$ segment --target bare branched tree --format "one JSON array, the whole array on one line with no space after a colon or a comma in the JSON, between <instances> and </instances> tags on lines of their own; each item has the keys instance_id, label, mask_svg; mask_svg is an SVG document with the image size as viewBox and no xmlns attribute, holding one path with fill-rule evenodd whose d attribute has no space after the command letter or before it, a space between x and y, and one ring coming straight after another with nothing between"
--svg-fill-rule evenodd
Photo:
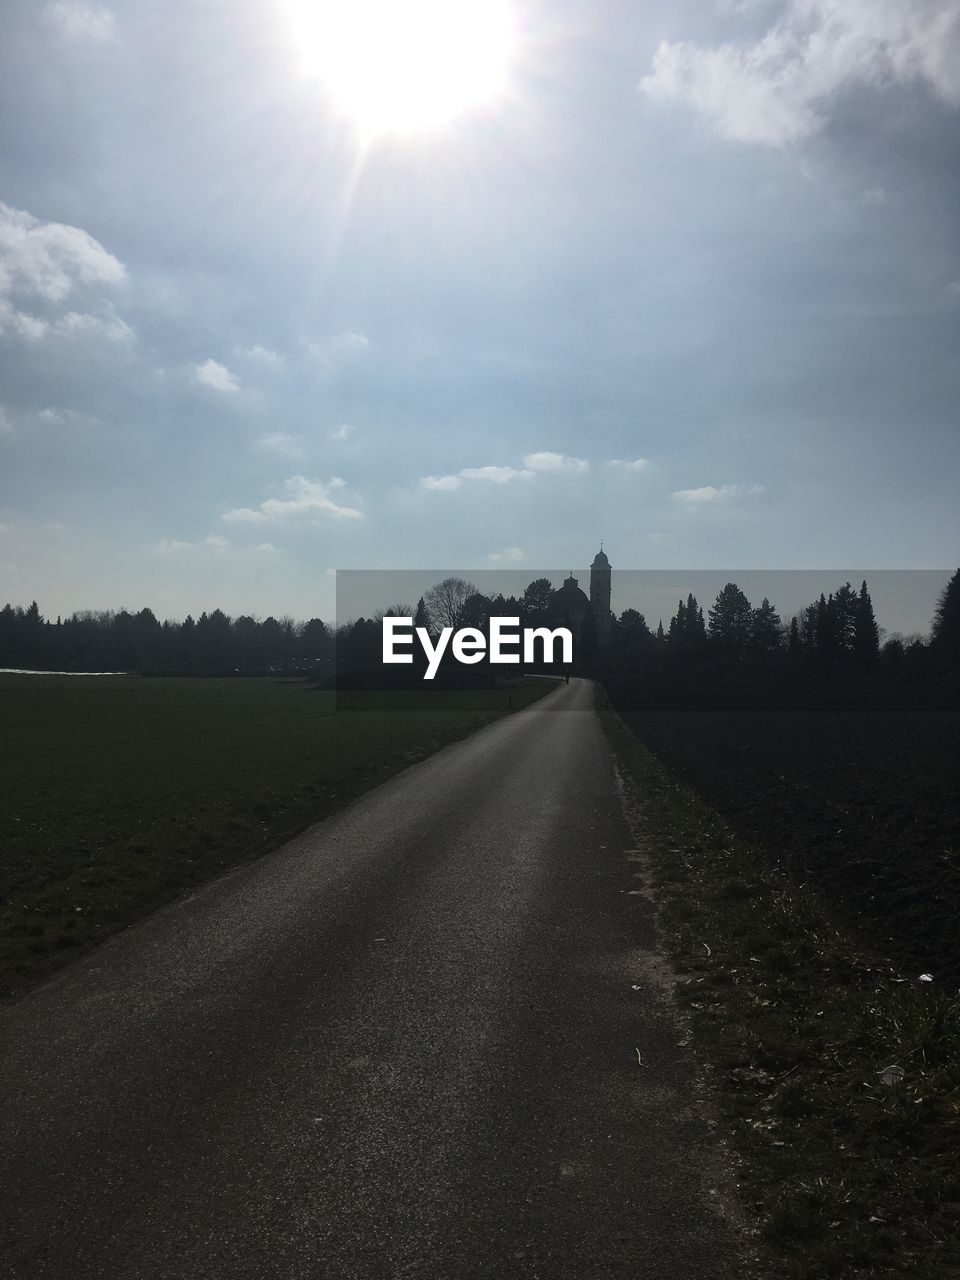
<instances>
[{"instance_id":1,"label":"bare branched tree","mask_svg":"<svg viewBox=\"0 0 960 1280\"><path fill-rule=\"evenodd\" d=\"M443 626L456 628L460 626L464 605L470 596L477 594L476 586L459 577L449 577L434 585L424 597L432 628L439 630Z\"/></svg>"}]
</instances>

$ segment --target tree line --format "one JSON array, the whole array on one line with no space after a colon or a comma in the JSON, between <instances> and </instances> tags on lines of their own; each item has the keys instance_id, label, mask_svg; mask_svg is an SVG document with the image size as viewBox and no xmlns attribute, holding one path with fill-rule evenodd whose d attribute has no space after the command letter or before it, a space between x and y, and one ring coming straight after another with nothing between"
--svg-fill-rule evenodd
<instances>
[{"instance_id":1,"label":"tree line","mask_svg":"<svg viewBox=\"0 0 960 1280\"><path fill-rule=\"evenodd\" d=\"M661 622L654 633L639 610L628 608L615 619L608 635L601 638L590 610L580 623L575 655L577 669L593 674L650 674L689 670L779 670L820 674L878 674L891 677L924 678L948 670L960 675L960 569L941 593L929 639L890 637L882 641L867 581L857 587L844 582L785 621L766 596L755 606L735 582L726 583L706 611L693 594L681 599L665 630ZM380 618L385 615L414 616L416 624L437 632L442 626L486 628L490 616L516 616L523 626L561 625L565 618L557 613L556 593L548 578L539 578L530 583L519 596L486 597L465 579L449 578L435 585L415 606L400 603L368 619L361 618L337 639L341 660L357 667L374 667L380 651Z\"/></svg>"},{"instance_id":2,"label":"tree line","mask_svg":"<svg viewBox=\"0 0 960 1280\"><path fill-rule=\"evenodd\" d=\"M64 670L247 674L322 670L336 666L371 670L380 664L383 616L409 616L435 634L445 626L486 628L491 616L519 617L522 626L561 626L555 590L547 577L533 580L520 595L487 597L466 579L451 577L440 581L415 603L399 603L336 629L316 617L302 623L286 617L227 616L220 608L178 621L159 621L149 607L136 612L79 612L56 622L43 618L35 601L26 609L7 604L0 611L0 667ZM946 671L960 676L960 570L956 571L940 595L929 639L881 638L866 580L857 588L848 582L809 604L785 622L767 597L754 606L736 582L727 583L706 611L692 594L680 600L667 626L651 630L641 612L628 607L615 619L608 635L600 638L590 609L578 623L575 667L587 673L651 673L683 670L780 668L829 674L856 673L924 677Z\"/></svg>"},{"instance_id":3,"label":"tree line","mask_svg":"<svg viewBox=\"0 0 960 1280\"><path fill-rule=\"evenodd\" d=\"M960 569L941 592L928 639L892 636L882 641L867 582L863 580L858 590L849 581L813 601L785 621L766 596L755 606L735 582L726 583L706 613L692 593L680 602L665 631L662 622L652 634L642 615L631 609L621 613L604 656L607 667L626 672L776 669L824 674L877 674L896 677L924 678L945 672L960 675Z\"/></svg>"},{"instance_id":4,"label":"tree line","mask_svg":"<svg viewBox=\"0 0 960 1280\"><path fill-rule=\"evenodd\" d=\"M44 619L35 600L27 609L6 604L0 612L0 667L43 670L247 674L304 670L332 660L335 641L331 631L319 617L300 623L288 617L259 619L246 615L231 618L218 608L180 621L159 621L148 607L134 613L126 611L83 611L55 621Z\"/></svg>"}]
</instances>

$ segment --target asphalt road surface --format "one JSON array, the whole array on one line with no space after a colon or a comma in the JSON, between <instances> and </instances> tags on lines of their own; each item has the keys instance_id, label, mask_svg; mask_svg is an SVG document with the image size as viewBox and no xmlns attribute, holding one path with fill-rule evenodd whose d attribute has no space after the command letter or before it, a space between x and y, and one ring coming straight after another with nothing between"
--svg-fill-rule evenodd
<instances>
[{"instance_id":1,"label":"asphalt road surface","mask_svg":"<svg viewBox=\"0 0 960 1280\"><path fill-rule=\"evenodd\" d=\"M220 1279L283 1277L580 1280L692 1280L738 1275L742 1233L728 1212L729 1183L655 950L651 903L637 887L637 856L619 798L615 770L585 682L576 682L403 773L269 856L251 863L117 937L0 1013L0 1211L0 1275L18 1277Z\"/></svg>"}]
</instances>

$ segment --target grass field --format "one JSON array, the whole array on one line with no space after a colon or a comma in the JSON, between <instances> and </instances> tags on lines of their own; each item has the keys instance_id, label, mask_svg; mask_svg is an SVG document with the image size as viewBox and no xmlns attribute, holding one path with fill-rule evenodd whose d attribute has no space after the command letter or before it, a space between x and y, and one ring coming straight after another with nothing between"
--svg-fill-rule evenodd
<instances>
[{"instance_id":1,"label":"grass field","mask_svg":"<svg viewBox=\"0 0 960 1280\"><path fill-rule=\"evenodd\" d=\"M687 783L727 820L737 834L765 848L775 864L817 891L870 943L910 973L931 972L940 980L960 979L960 689L952 685L908 686L822 682L796 687L763 680L730 682L696 676L662 680L612 698L625 721L674 776Z\"/></svg>"},{"instance_id":2,"label":"grass field","mask_svg":"<svg viewBox=\"0 0 960 1280\"><path fill-rule=\"evenodd\" d=\"M608 706L600 713L619 761L636 842L651 855L665 949L677 975L676 996L686 1015L740 1155L740 1190L783 1262L771 1259L766 1275L794 1280L943 1280L960 1277L960 1000L955 985L920 982L917 969L904 973L838 926L836 908L777 868L767 846L738 837L723 815L681 784Z\"/></svg>"},{"instance_id":3,"label":"grass field","mask_svg":"<svg viewBox=\"0 0 960 1280\"><path fill-rule=\"evenodd\" d=\"M0 994L11 993L149 911L341 805L371 785L485 723L542 696L553 684L537 680L511 689L364 693L323 693L300 681L269 679L151 679L0 675L3 734L0 743Z\"/></svg>"}]
</instances>

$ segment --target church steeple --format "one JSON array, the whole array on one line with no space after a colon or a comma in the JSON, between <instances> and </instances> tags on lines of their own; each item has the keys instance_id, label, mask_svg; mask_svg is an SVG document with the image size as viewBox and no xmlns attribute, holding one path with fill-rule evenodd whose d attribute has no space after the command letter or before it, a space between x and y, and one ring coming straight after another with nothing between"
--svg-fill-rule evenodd
<instances>
[{"instance_id":1,"label":"church steeple","mask_svg":"<svg viewBox=\"0 0 960 1280\"><path fill-rule=\"evenodd\" d=\"M600 549L593 561L590 572L590 600L597 628L598 636L602 639L609 634L613 621L610 607L611 595L611 566L601 544Z\"/></svg>"}]
</instances>

